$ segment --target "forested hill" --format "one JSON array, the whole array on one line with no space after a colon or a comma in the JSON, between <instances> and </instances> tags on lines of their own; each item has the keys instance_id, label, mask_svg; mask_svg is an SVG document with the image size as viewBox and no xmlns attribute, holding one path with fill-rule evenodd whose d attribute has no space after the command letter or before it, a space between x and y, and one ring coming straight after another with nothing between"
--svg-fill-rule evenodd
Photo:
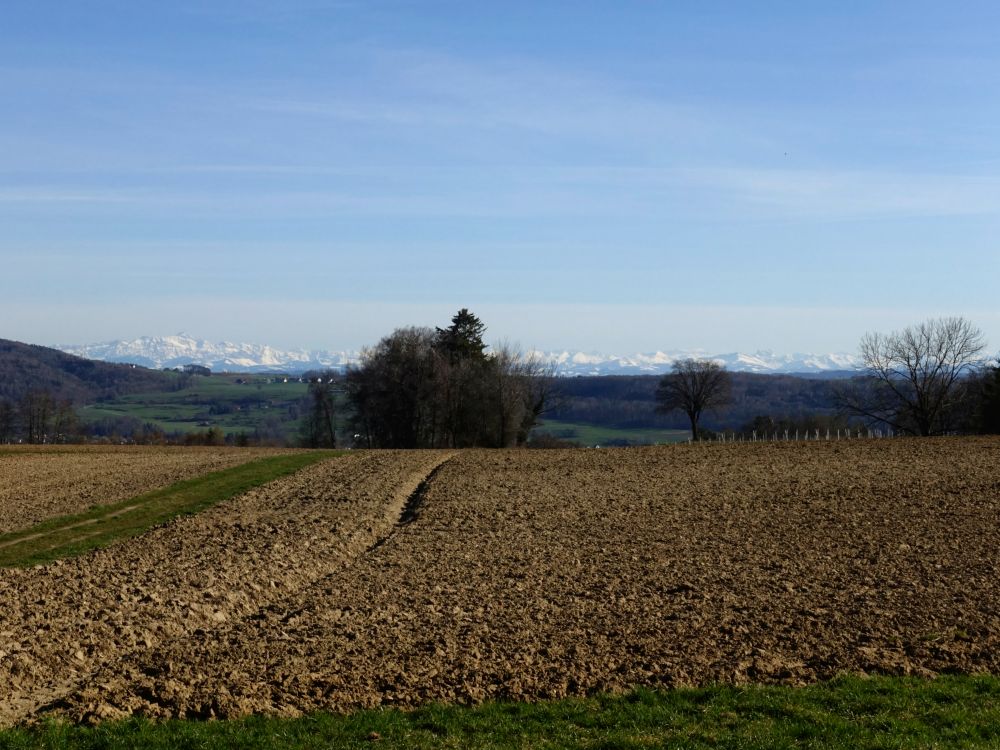
<instances>
[{"instance_id":1,"label":"forested hill","mask_svg":"<svg viewBox=\"0 0 1000 750\"><path fill-rule=\"evenodd\" d=\"M55 398L79 404L87 403L128 393L163 390L170 390L178 386L182 375L126 365L106 363L76 357L51 348L0 339L0 401L17 402L29 391L45 391Z\"/></svg>"},{"instance_id":2,"label":"forested hill","mask_svg":"<svg viewBox=\"0 0 1000 750\"><path fill-rule=\"evenodd\" d=\"M546 416L571 422L579 422L619 428L647 428L656 427L685 429L689 426L685 414L679 411L666 416L656 414L655 393L661 378L657 376L596 376L569 378L559 381L559 390L562 397L560 406ZM725 408L703 415L704 426L713 429L735 429L759 416L795 421L818 417L831 417L835 414L834 389L840 379L824 379L786 375L764 375L734 372L732 377L732 398Z\"/></svg>"}]
</instances>

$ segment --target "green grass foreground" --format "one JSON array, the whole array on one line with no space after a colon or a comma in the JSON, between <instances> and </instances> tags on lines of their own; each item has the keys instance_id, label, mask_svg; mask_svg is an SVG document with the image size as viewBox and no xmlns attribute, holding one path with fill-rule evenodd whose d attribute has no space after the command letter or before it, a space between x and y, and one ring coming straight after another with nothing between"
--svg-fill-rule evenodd
<instances>
[{"instance_id":1,"label":"green grass foreground","mask_svg":"<svg viewBox=\"0 0 1000 750\"><path fill-rule=\"evenodd\" d=\"M0 732L0 750L36 748L483 748L851 748L1000 748L1000 678L989 676L943 676L937 679L843 677L828 683L801 688L761 686L666 690L638 690L628 694L530 704L489 704L477 707L431 706L411 712L392 710L361 712L345 716L318 714L299 719L253 718L214 722L175 721L158 724L133 719L88 728L57 723Z\"/></svg>"},{"instance_id":2,"label":"green grass foreground","mask_svg":"<svg viewBox=\"0 0 1000 750\"><path fill-rule=\"evenodd\" d=\"M26 529L0 535L0 567L23 567L75 556L121 539L138 535L155 525L163 523L177 516L194 514L222 501L342 453L335 451L304 451L297 453L266 457L183 481L110 505L97 506L82 513L51 519Z\"/></svg>"}]
</instances>

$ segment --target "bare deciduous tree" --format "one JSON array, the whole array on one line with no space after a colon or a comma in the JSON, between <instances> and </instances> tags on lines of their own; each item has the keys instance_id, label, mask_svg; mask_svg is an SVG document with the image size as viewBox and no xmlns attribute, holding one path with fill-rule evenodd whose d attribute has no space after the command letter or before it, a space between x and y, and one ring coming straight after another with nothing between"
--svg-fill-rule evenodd
<instances>
[{"instance_id":1,"label":"bare deciduous tree","mask_svg":"<svg viewBox=\"0 0 1000 750\"><path fill-rule=\"evenodd\" d=\"M336 448L336 425L335 421L336 399L336 374L331 371L324 371L310 382L308 389L308 408L302 424L301 441L305 448Z\"/></svg>"},{"instance_id":2,"label":"bare deciduous tree","mask_svg":"<svg viewBox=\"0 0 1000 750\"><path fill-rule=\"evenodd\" d=\"M731 387L730 375L720 363L709 360L699 360L690 358L677 361L672 366L672 372L662 378L656 393L657 409L658 413L666 413L678 409L684 411L690 420L693 440L698 440L698 422L705 411L725 404L729 399Z\"/></svg>"},{"instance_id":3,"label":"bare deciduous tree","mask_svg":"<svg viewBox=\"0 0 1000 750\"><path fill-rule=\"evenodd\" d=\"M439 360L434 349L435 333L433 329L422 327L397 328L393 333L381 339L374 347L363 349L359 366L349 368L346 374L347 397L353 412L352 423L361 446L389 448L436 447L442 443L440 423L442 419L438 393L438 372Z\"/></svg>"},{"instance_id":4,"label":"bare deciduous tree","mask_svg":"<svg viewBox=\"0 0 1000 750\"><path fill-rule=\"evenodd\" d=\"M19 413L25 436L26 442L34 444L48 442L51 438L51 422L55 405L55 401L48 390L40 389L33 389L24 394L19 403Z\"/></svg>"},{"instance_id":5,"label":"bare deciduous tree","mask_svg":"<svg viewBox=\"0 0 1000 750\"><path fill-rule=\"evenodd\" d=\"M860 351L867 375L838 392L838 405L849 414L862 417L872 422L882 422L901 432L924 436L939 434L950 430L950 419L954 415L963 395L963 379L981 366L981 355L985 348L985 340L981 331L969 321L961 317L935 318L890 334L868 333L860 341Z\"/></svg>"},{"instance_id":6,"label":"bare deciduous tree","mask_svg":"<svg viewBox=\"0 0 1000 750\"><path fill-rule=\"evenodd\" d=\"M496 443L498 447L513 445L523 445L528 442L531 431L539 422L543 414L555 408L559 401L558 380L553 367L545 362L535 353L524 354L517 348L504 341L495 347L490 358L495 385L490 409L494 412L498 430Z\"/></svg>"},{"instance_id":7,"label":"bare deciduous tree","mask_svg":"<svg viewBox=\"0 0 1000 750\"><path fill-rule=\"evenodd\" d=\"M9 442L14 438L16 412L12 403L5 400L0 400L0 445Z\"/></svg>"}]
</instances>

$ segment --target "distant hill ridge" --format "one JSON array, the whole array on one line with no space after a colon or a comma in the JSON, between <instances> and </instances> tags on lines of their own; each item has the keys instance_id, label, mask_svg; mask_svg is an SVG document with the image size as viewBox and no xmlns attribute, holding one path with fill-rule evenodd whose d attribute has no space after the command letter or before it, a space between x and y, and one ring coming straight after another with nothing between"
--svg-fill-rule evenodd
<instances>
[{"instance_id":1,"label":"distant hill ridge","mask_svg":"<svg viewBox=\"0 0 1000 750\"><path fill-rule=\"evenodd\" d=\"M170 389L177 385L178 375L125 365L96 361L72 355L56 349L8 340L0 338L0 400L16 402L31 390L43 390L60 399L66 399L76 403L85 403L129 393Z\"/></svg>"},{"instance_id":2,"label":"distant hill ridge","mask_svg":"<svg viewBox=\"0 0 1000 750\"><path fill-rule=\"evenodd\" d=\"M283 371L295 373L318 369L341 369L358 360L357 351L283 350L259 344L208 341L182 333L173 336L149 337L85 345L65 345L57 347L68 353L94 360L130 363L156 369L194 364L205 366L215 371ZM679 351L644 353L623 356L589 352L536 352L543 360L552 364L561 375L613 375L658 374L667 372L675 360L690 357L714 359L735 372L769 373L832 374L856 371L860 365L858 356L845 353L819 354L779 354L769 351L758 351L752 354L740 353L709 354L703 351Z\"/></svg>"}]
</instances>

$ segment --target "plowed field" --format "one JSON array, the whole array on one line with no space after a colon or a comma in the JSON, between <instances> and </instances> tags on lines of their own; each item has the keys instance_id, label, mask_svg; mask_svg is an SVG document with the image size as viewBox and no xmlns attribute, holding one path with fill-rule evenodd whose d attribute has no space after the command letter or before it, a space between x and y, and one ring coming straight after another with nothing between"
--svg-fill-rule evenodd
<instances>
[{"instance_id":1,"label":"plowed field","mask_svg":"<svg viewBox=\"0 0 1000 750\"><path fill-rule=\"evenodd\" d=\"M1000 671L1000 441L991 438L779 444L712 445L592 451L360 452L332 460L114 547L53 566L0 573L0 722L25 721L54 709L78 721L130 714L197 717L268 713L508 698L532 700L636 685L815 681L844 671L901 674Z\"/></svg>"},{"instance_id":2,"label":"plowed field","mask_svg":"<svg viewBox=\"0 0 1000 750\"><path fill-rule=\"evenodd\" d=\"M0 533L27 527L52 517L77 513L95 506L110 504L178 481L240 464L263 456L286 452L273 449L108 447L44 446L0 446Z\"/></svg>"}]
</instances>

